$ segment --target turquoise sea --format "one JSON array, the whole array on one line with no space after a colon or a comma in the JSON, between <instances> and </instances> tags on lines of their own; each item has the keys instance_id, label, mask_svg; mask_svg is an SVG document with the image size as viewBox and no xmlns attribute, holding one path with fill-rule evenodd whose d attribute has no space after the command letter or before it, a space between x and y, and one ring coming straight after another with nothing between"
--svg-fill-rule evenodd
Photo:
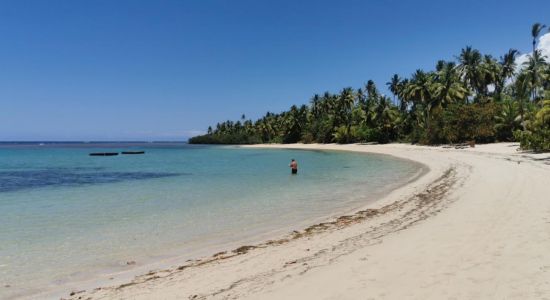
<instances>
[{"instance_id":1,"label":"turquoise sea","mask_svg":"<svg viewBox=\"0 0 550 300\"><path fill-rule=\"evenodd\" d=\"M348 212L380 197L421 173L424 168L416 163L387 156L331 151L314 151L249 149L227 146L196 146L179 143L126 143L16 144L2 143L0 149L0 299L26 297L49 290L62 289L72 283L99 278L102 274L123 272L173 258L195 258L245 243L258 241L273 234L283 234L328 217ZM108 157L91 157L89 153L131 150L146 150L144 155L123 155ZM288 165L292 157L299 161L299 175L291 175Z\"/></svg>"}]
</instances>

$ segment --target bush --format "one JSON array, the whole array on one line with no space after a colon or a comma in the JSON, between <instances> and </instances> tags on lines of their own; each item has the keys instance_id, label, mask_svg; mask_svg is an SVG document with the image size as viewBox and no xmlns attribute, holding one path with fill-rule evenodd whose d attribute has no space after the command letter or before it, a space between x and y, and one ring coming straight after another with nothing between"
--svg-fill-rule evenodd
<instances>
[{"instance_id":1,"label":"bush","mask_svg":"<svg viewBox=\"0 0 550 300\"><path fill-rule=\"evenodd\" d=\"M537 152L550 151L550 129L546 128L542 128L535 131L524 131L518 130L514 132L514 136L516 141L520 142L520 148L525 149L532 150Z\"/></svg>"},{"instance_id":2,"label":"bush","mask_svg":"<svg viewBox=\"0 0 550 300\"><path fill-rule=\"evenodd\" d=\"M545 151L550 151L550 100L545 100L541 102L542 106L535 114L531 116L531 120L527 124L527 131L519 131L514 132L514 136L520 143L520 147L523 149L530 149L538 152Z\"/></svg>"},{"instance_id":3,"label":"bush","mask_svg":"<svg viewBox=\"0 0 550 300\"><path fill-rule=\"evenodd\" d=\"M357 141L364 142L379 142L381 139L381 133L379 129L377 128L372 128L364 126L363 126L356 128L356 137Z\"/></svg>"},{"instance_id":4,"label":"bush","mask_svg":"<svg viewBox=\"0 0 550 300\"><path fill-rule=\"evenodd\" d=\"M424 138L423 142L431 144L444 143L460 143L472 140L479 142L491 142L495 140L495 125L494 116L498 108L494 103L487 103L483 104L477 103L475 104L458 104L450 105L444 110L434 112L431 121L431 126L429 132L420 137L420 139Z\"/></svg>"}]
</instances>

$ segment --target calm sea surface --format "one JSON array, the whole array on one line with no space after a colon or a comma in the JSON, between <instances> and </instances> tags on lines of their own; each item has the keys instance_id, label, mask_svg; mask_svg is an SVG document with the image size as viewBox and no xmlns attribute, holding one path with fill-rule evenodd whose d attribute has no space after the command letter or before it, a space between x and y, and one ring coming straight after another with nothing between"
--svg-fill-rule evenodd
<instances>
[{"instance_id":1,"label":"calm sea surface","mask_svg":"<svg viewBox=\"0 0 550 300\"><path fill-rule=\"evenodd\" d=\"M23 297L92 278L106 272L119 272L142 266L148 263L177 256L194 257L209 254L207 250L220 250L240 242L251 241L279 230L283 233L326 217L357 208L401 185L423 170L418 164L385 156L324 151L242 149L235 147L193 146L182 144L47 144L43 145L29 144L0 144L0 299ZM111 157L91 157L90 152L131 150L145 150L145 155L122 155ZM298 176L291 176L288 166L291 157L298 161L300 169ZM127 265L127 261L135 261L136 265Z\"/></svg>"}]
</instances>

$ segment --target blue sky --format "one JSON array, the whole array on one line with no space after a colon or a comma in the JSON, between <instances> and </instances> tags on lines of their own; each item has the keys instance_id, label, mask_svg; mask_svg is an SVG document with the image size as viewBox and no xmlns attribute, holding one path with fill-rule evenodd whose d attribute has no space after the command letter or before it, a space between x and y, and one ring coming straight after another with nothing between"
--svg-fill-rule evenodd
<instances>
[{"instance_id":1,"label":"blue sky","mask_svg":"<svg viewBox=\"0 0 550 300\"><path fill-rule=\"evenodd\" d=\"M314 93L335 92L346 86L360 87L371 78L382 88L394 72L407 77L417 68L432 69L437 59L452 59L465 45L471 45L483 52L499 56L512 47L526 53L530 46L530 25L535 22L550 24L550 1L397 1L393 0L355 1L237 1L136 1L21 1L0 2L0 140L181 140L219 121L239 118L241 113L256 119L267 111L279 112L294 104L307 103Z\"/></svg>"}]
</instances>

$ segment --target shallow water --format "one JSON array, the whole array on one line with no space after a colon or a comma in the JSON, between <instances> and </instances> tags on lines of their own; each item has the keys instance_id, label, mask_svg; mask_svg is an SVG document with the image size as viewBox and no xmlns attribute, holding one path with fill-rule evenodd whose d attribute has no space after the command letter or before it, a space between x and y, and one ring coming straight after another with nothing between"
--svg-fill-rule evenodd
<instances>
[{"instance_id":1,"label":"shallow water","mask_svg":"<svg viewBox=\"0 0 550 300\"><path fill-rule=\"evenodd\" d=\"M419 172L421 168L418 164L385 156L329 151L316 151L245 149L233 147L193 146L182 144L73 144L69 145L0 145L0 298L23 296L62 286L70 282L84 280L106 271L127 270L126 261L147 262L178 255L191 257L214 245L220 246L337 213L361 206L398 186ZM111 157L90 157L89 152L115 152L129 149L146 150L145 155L122 155ZM299 161L299 175L291 176L288 166L291 157Z\"/></svg>"}]
</instances>

